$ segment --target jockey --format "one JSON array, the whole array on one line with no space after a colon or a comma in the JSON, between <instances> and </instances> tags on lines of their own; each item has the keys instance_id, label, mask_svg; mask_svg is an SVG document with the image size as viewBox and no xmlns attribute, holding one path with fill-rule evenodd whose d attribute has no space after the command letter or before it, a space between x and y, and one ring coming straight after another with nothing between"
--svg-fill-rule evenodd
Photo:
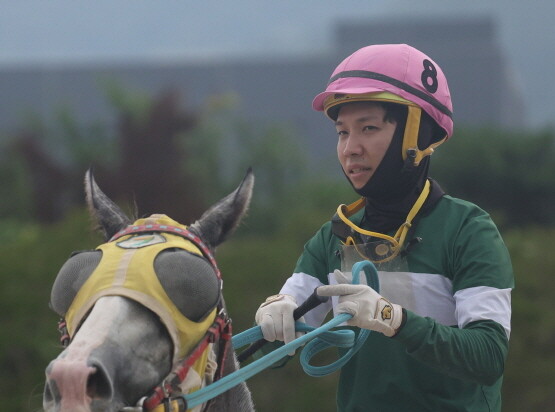
<instances>
[{"instance_id":1,"label":"jockey","mask_svg":"<svg viewBox=\"0 0 555 412\"><path fill-rule=\"evenodd\" d=\"M337 396L337 411L375 410L380 411L501 411L501 386L510 333L511 293L514 283L510 257L497 229L487 213L472 203L446 195L439 185L428 176L431 153L452 136L453 128L451 99L445 75L437 63L419 50L405 44L365 46L346 58L333 72L326 89L315 97L312 107L332 120L338 133L337 156L344 173L360 200L350 205L341 205L334 216L306 244L293 273L285 282L278 295L271 296L257 309L256 318L266 340L289 342L295 338L293 310L318 287L318 295L333 297L304 316L306 323L319 327L330 310L353 315L348 326L373 330L363 347L341 370ZM376 291L365 283L351 285L351 268L354 263L364 259L374 262L378 270L380 290Z\"/></svg>"}]
</instances>

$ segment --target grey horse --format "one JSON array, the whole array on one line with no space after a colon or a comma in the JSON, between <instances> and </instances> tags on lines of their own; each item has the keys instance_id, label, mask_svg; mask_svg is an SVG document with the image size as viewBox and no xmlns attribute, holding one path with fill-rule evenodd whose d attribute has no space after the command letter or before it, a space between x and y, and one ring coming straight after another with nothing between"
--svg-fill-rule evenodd
<instances>
[{"instance_id":1,"label":"grey horse","mask_svg":"<svg viewBox=\"0 0 555 412\"><path fill-rule=\"evenodd\" d=\"M181 360L176 358L177 354L175 332L169 330L161 315L132 294L109 292L91 301L89 307L81 308L82 314L67 346L47 367L43 406L46 412L92 412L147 411L138 404L171 375ZM178 248L166 248L157 254L151 266L168 297L183 316L195 326L206 324L207 314L225 310L218 273L211 255L219 244L235 230L249 206L255 177L250 170L237 189L207 210L200 219L188 227L190 233L198 238L210 257ZM50 306L62 316L67 315L82 290L91 282L92 274L97 273L107 249L97 249L73 254L60 270L53 287ZM93 218L104 233L108 246L117 242L110 239L135 224L121 209L100 190L91 173L87 172L85 179L87 203ZM241 383L205 404L189 409L193 411L254 411L254 406L246 384ZM207 346L206 369L187 374L201 379L195 385L205 386L214 378L214 371L208 373L210 366L224 376L236 370L238 365L234 352L230 350L228 356L218 357L219 346L217 342ZM140 242L155 243L171 237L163 233L141 233ZM137 245L138 237L128 236L120 239L133 239ZM185 342L189 348L195 347L196 342ZM140 244L131 253L145 249ZM132 266L128 266L126 276L131 276ZM130 242L119 242L122 248ZM121 277L121 268L114 271Z\"/></svg>"}]
</instances>

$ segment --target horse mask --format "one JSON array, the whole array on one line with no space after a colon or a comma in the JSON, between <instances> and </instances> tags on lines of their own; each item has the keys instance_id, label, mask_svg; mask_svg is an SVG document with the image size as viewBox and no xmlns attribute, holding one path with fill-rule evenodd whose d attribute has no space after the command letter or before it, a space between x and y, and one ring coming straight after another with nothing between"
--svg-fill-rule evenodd
<instances>
[{"instance_id":1,"label":"horse mask","mask_svg":"<svg viewBox=\"0 0 555 412\"><path fill-rule=\"evenodd\" d=\"M108 242L98 246L96 250L74 254L62 267L55 281L51 295L51 306L60 315L65 317L69 336L74 336L80 324L100 297L112 295L123 296L138 302L159 316L174 342L174 363L187 355L203 337L214 321L220 296L221 282L215 267L205 259L206 251L201 251L197 245L182 234L187 232L187 227L180 224L165 215L153 215L148 218L138 220L125 231L117 234ZM204 370L207 357L205 353L199 366L197 371Z\"/></svg>"}]
</instances>

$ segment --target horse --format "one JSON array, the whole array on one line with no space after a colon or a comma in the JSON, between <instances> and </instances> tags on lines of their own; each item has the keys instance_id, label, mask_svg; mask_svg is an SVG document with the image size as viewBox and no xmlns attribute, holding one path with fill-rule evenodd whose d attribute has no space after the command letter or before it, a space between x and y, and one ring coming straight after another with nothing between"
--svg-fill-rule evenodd
<instances>
[{"instance_id":1,"label":"horse","mask_svg":"<svg viewBox=\"0 0 555 412\"><path fill-rule=\"evenodd\" d=\"M250 168L241 184L231 193L213 205L193 225L184 226L165 215L153 215L133 222L98 186L90 169L85 176L85 191L89 212L98 227L104 234L106 242L94 250L74 252L59 271L52 288L50 306L62 317L60 328L66 348L47 366L43 403L44 412L106 412L159 410L174 411L170 400L200 388L238 369L238 362L232 349L230 324L221 290L222 282L213 255L216 248L236 229L247 210L251 199L254 177ZM241 383L204 404L189 408L181 402L179 410L211 412L228 411L240 412L255 411L251 395L245 383Z\"/></svg>"}]
</instances>

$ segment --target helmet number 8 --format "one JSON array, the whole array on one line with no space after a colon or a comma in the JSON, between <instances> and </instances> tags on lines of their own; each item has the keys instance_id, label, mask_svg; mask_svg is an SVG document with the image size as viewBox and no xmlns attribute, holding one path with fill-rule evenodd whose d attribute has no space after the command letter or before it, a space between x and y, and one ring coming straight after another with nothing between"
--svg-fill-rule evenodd
<instances>
[{"instance_id":1,"label":"helmet number 8","mask_svg":"<svg viewBox=\"0 0 555 412\"><path fill-rule=\"evenodd\" d=\"M438 88L437 69L430 60L426 59L422 61L424 69L421 75L421 80L424 87L427 91L431 93L435 93Z\"/></svg>"}]
</instances>

